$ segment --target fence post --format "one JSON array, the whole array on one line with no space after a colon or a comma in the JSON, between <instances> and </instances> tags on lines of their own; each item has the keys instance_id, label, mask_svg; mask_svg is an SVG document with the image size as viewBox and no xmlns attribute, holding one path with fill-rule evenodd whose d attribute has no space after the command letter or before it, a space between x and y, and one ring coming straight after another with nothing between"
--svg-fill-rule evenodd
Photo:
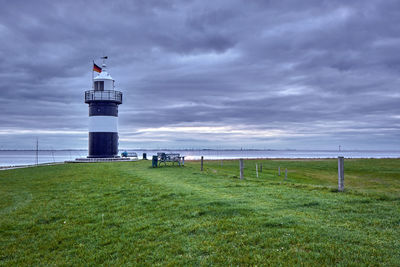
<instances>
[{"instance_id":1,"label":"fence post","mask_svg":"<svg viewBox=\"0 0 400 267\"><path fill-rule=\"evenodd\" d=\"M344 190L344 157L339 156L338 159L338 190L339 192L343 192Z\"/></svg>"},{"instance_id":2,"label":"fence post","mask_svg":"<svg viewBox=\"0 0 400 267\"><path fill-rule=\"evenodd\" d=\"M282 176L281 175L280 165L278 168L278 176Z\"/></svg>"},{"instance_id":3,"label":"fence post","mask_svg":"<svg viewBox=\"0 0 400 267\"><path fill-rule=\"evenodd\" d=\"M203 156L201 156L201 171L203 171Z\"/></svg>"},{"instance_id":4,"label":"fence post","mask_svg":"<svg viewBox=\"0 0 400 267\"><path fill-rule=\"evenodd\" d=\"M285 168L285 176L284 180L288 179L287 178L287 168Z\"/></svg>"},{"instance_id":5,"label":"fence post","mask_svg":"<svg viewBox=\"0 0 400 267\"><path fill-rule=\"evenodd\" d=\"M258 172L258 164L256 162L256 177L258 178L259 177Z\"/></svg>"},{"instance_id":6,"label":"fence post","mask_svg":"<svg viewBox=\"0 0 400 267\"><path fill-rule=\"evenodd\" d=\"M243 179L244 177L243 173L244 169L244 163L243 159L241 159L239 160L240 164L239 163L240 167L240 179Z\"/></svg>"}]
</instances>

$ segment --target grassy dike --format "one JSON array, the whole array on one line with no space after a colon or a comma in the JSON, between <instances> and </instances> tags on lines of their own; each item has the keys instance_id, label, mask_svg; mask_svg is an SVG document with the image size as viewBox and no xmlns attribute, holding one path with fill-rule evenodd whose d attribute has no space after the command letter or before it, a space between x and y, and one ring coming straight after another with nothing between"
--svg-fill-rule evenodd
<instances>
[{"instance_id":1,"label":"grassy dike","mask_svg":"<svg viewBox=\"0 0 400 267\"><path fill-rule=\"evenodd\" d=\"M205 161L205 170L200 172L200 162L187 162L185 167L167 167L152 169L150 161L88 164L69 164L0 171L0 265L122 265L291 265L302 264L310 266L333 265L379 265L398 266L400 262L400 159L345 160L345 193L337 193L337 160L314 160L310 161L292 160L245 160L245 180L239 180L238 161L212 161ZM288 181L277 175L277 167L288 168ZM256 179L255 162L263 164L263 172Z\"/></svg>"}]
</instances>

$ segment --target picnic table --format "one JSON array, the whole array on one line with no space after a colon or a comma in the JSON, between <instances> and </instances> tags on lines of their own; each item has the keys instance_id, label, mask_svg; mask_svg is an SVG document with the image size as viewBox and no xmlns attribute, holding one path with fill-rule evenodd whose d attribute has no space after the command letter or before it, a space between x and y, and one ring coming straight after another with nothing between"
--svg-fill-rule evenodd
<instances>
[{"instance_id":1,"label":"picnic table","mask_svg":"<svg viewBox=\"0 0 400 267\"><path fill-rule=\"evenodd\" d=\"M165 166L167 162L172 162L173 166L175 162L177 162L179 166L184 166L184 156L180 156L180 154L178 153L170 153L161 152L157 153L158 160L158 164L160 166L163 162Z\"/></svg>"}]
</instances>

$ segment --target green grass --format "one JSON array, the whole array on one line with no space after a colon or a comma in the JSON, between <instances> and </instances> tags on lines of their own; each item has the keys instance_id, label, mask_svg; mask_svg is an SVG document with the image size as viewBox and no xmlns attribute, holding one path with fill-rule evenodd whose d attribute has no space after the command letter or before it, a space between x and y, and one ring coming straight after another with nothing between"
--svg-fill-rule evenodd
<instances>
[{"instance_id":1,"label":"green grass","mask_svg":"<svg viewBox=\"0 0 400 267\"><path fill-rule=\"evenodd\" d=\"M398 266L400 262L400 159L383 159L349 160L345 159L345 193L337 193L337 160L298 161L258 160L245 161L245 180L239 180L238 161L227 161L221 166L220 161L205 161L205 171L200 172L200 162L187 162L185 167L166 167L151 169L151 161L89 164L69 164L0 171L0 265L166 265L305 265L309 266L332 265L379 265ZM256 179L255 162L263 163L263 172ZM288 168L288 179L283 181L284 168ZM282 171L282 177L277 175L278 165Z\"/></svg>"}]
</instances>

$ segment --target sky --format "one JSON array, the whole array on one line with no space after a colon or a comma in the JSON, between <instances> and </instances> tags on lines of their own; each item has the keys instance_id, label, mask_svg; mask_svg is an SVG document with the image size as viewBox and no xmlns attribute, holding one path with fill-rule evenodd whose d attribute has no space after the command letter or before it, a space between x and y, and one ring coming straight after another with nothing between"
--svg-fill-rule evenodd
<instances>
[{"instance_id":1,"label":"sky","mask_svg":"<svg viewBox=\"0 0 400 267\"><path fill-rule=\"evenodd\" d=\"M91 90L92 60L101 65L100 56L108 56L107 65L109 73L115 79L116 89L123 92L124 102L119 107L119 148L203 148L226 149L230 148L267 149L338 149L340 144L343 149L400 150L400 1L387 0L319 1L218 0L210 1L199 0L71 1L0 1L0 149L33 149L37 138L42 149L86 149L88 142L88 106L84 102L84 90Z\"/></svg>"}]
</instances>

